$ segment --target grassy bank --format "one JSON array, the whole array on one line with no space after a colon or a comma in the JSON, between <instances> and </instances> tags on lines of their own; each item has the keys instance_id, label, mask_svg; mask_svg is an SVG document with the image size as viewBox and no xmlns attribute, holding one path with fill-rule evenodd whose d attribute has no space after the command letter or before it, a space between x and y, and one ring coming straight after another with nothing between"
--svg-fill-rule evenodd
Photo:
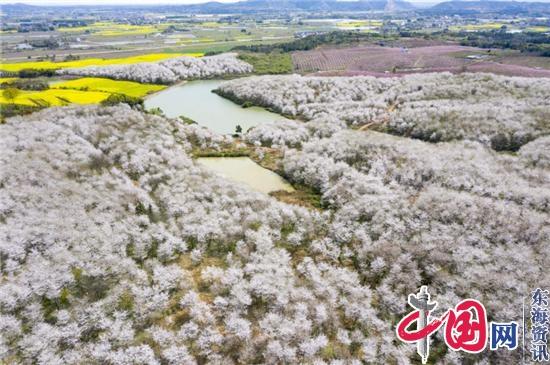
<instances>
[{"instance_id":1,"label":"grassy bank","mask_svg":"<svg viewBox=\"0 0 550 365\"><path fill-rule=\"evenodd\" d=\"M253 53L247 52L239 53L238 58L250 64L254 67L254 74L284 74L291 73L293 69L292 59L290 54L275 51L270 53Z\"/></svg>"}]
</instances>

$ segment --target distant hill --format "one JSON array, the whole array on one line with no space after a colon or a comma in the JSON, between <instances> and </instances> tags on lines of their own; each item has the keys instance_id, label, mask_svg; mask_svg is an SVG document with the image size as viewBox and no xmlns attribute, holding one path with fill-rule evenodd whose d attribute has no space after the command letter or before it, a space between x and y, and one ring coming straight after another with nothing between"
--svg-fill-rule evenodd
<instances>
[{"instance_id":1,"label":"distant hill","mask_svg":"<svg viewBox=\"0 0 550 365\"><path fill-rule=\"evenodd\" d=\"M37 8L39 8L37 6L29 5L21 3L15 3L11 4L0 4L0 11L7 14L20 13L27 11L32 11Z\"/></svg>"},{"instance_id":2,"label":"distant hill","mask_svg":"<svg viewBox=\"0 0 550 365\"><path fill-rule=\"evenodd\" d=\"M118 5L108 6L102 5L86 6L87 9L110 9L114 7L118 7L136 10L141 8L158 11L189 13L220 14L239 13L271 13L292 12L325 11L329 12L340 11L344 12L365 11L402 11L411 10L415 8L411 3L403 0L366 0L348 1L326 0L248 0L232 3L209 2L200 4L178 5ZM32 6L21 4L7 4L1 6L2 12L11 15L19 15L32 13L38 11L42 11L46 8L50 10L60 7L52 6ZM68 6L64 9L70 8L79 9L77 6Z\"/></svg>"},{"instance_id":3,"label":"distant hill","mask_svg":"<svg viewBox=\"0 0 550 365\"><path fill-rule=\"evenodd\" d=\"M469 15L489 13L497 14L508 14L512 15L521 14L536 16L537 15L546 15L550 14L550 3L534 2L500 1L450 1L446 2L440 3L426 10L427 13L453 15Z\"/></svg>"},{"instance_id":4,"label":"distant hill","mask_svg":"<svg viewBox=\"0 0 550 365\"><path fill-rule=\"evenodd\" d=\"M192 9L203 12L230 12L234 11L241 12L255 12L300 11L358 11L385 10L390 2L394 10L409 10L415 8L412 4L406 1L398 0L371 0L347 1L325 0L250 0L234 3L219 3L215 2L185 6L185 8Z\"/></svg>"}]
</instances>

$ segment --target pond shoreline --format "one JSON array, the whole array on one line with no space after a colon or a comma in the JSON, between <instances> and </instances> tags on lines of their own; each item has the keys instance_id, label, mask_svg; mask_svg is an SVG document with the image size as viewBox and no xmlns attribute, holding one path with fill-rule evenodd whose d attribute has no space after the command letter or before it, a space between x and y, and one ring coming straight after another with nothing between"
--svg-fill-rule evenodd
<instances>
[{"instance_id":1,"label":"pond shoreline","mask_svg":"<svg viewBox=\"0 0 550 365\"><path fill-rule=\"evenodd\" d=\"M271 189L258 185L253 189L269 195L282 202L303 206L309 209L323 209L319 193L299 184L292 183L286 178L283 170L280 165L281 151L269 148L261 148L265 153L264 157L260 158L256 154L256 147L246 143L244 147L236 147L241 141L236 135L232 125L239 124L244 131L265 122L274 122L288 118L277 113L260 106L254 106L246 108L215 92L218 85L226 80L215 79L193 81L185 80L150 95L146 99L145 105L146 109L158 107L169 117L176 118L182 116L193 120L199 125L220 134L233 136L233 143L228 147L221 150L202 149L193 151L192 156L195 163L220 161L221 165L217 168L229 169L226 174L234 174L238 177L246 176L252 171L257 171L257 177L248 177L245 181L225 176L230 180L247 185L255 184L266 176L282 185L272 185ZM230 121L232 117L240 118L247 115L252 123L248 125L241 122ZM164 110L163 100L157 100L162 97L166 106L173 109L170 114L166 112L171 109ZM218 112L211 113L212 109L219 108ZM170 95L175 99L170 101ZM226 125L220 128L219 124ZM232 127L228 128L226 122ZM200 113L193 109L199 109ZM247 162L243 163L244 158Z\"/></svg>"},{"instance_id":2,"label":"pond shoreline","mask_svg":"<svg viewBox=\"0 0 550 365\"><path fill-rule=\"evenodd\" d=\"M265 105L260 103L254 103L254 101L247 100L237 97L234 93L228 92L223 91L218 88L211 91L215 94L228 100L229 100L245 109L252 107L259 107L273 113L280 115L286 119L304 121L297 116L289 114L284 113L280 110L278 110L269 105Z\"/></svg>"},{"instance_id":3,"label":"pond shoreline","mask_svg":"<svg viewBox=\"0 0 550 365\"><path fill-rule=\"evenodd\" d=\"M184 81L180 81L175 84L171 85L168 85L164 88L160 90L156 91L153 92L146 95L142 98L144 102L156 95L173 87L182 86L188 82L187 80L182 80ZM160 84L158 85L164 86L166 86L162 84Z\"/></svg>"},{"instance_id":4,"label":"pond shoreline","mask_svg":"<svg viewBox=\"0 0 550 365\"><path fill-rule=\"evenodd\" d=\"M288 193L296 192L294 187L280 175L272 171L261 166L249 157L200 157L195 159L195 161L211 171L221 175L232 181L246 185L257 191L267 194L278 191L284 191Z\"/></svg>"},{"instance_id":5,"label":"pond shoreline","mask_svg":"<svg viewBox=\"0 0 550 365\"><path fill-rule=\"evenodd\" d=\"M249 129L263 123L274 122L287 119L286 117L268 110L262 107L255 106L248 108L244 108L230 100L213 92L222 83L227 80L215 79L209 80L183 81L170 87L149 95L144 100L144 105L146 109L160 108L167 117L174 118L184 116L194 121L199 125L208 128L214 132L224 135L235 133L238 125L244 133Z\"/></svg>"}]
</instances>

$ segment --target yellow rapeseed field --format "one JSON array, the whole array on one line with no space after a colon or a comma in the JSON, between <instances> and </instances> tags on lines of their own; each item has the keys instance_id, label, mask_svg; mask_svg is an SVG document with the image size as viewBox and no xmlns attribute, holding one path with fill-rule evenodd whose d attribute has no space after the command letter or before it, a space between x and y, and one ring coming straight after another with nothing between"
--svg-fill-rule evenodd
<instances>
[{"instance_id":1,"label":"yellow rapeseed field","mask_svg":"<svg viewBox=\"0 0 550 365\"><path fill-rule=\"evenodd\" d=\"M489 22L488 23L474 24L469 24L457 26L452 26L448 28L452 31L456 31L465 30L470 31L491 30L496 30L500 29L503 25L507 25L503 23Z\"/></svg>"},{"instance_id":2,"label":"yellow rapeseed field","mask_svg":"<svg viewBox=\"0 0 550 365\"><path fill-rule=\"evenodd\" d=\"M50 89L42 91L27 91L21 90L19 95L14 99L13 103L17 104L35 106L54 106L63 105L71 103L82 104L91 104L98 103L109 97L110 93L105 92L93 91L67 90L55 89ZM4 97L0 92L0 104L4 104L11 103L13 101L4 98Z\"/></svg>"},{"instance_id":3,"label":"yellow rapeseed field","mask_svg":"<svg viewBox=\"0 0 550 365\"><path fill-rule=\"evenodd\" d=\"M200 23L200 26L207 28L218 28L222 26L222 23L220 23L212 21L213 22L204 22Z\"/></svg>"},{"instance_id":4,"label":"yellow rapeseed field","mask_svg":"<svg viewBox=\"0 0 550 365\"><path fill-rule=\"evenodd\" d=\"M550 31L550 27L544 26L532 26L534 27L530 27L526 28L527 31L534 32L546 32Z\"/></svg>"},{"instance_id":5,"label":"yellow rapeseed field","mask_svg":"<svg viewBox=\"0 0 550 365\"><path fill-rule=\"evenodd\" d=\"M371 27L379 27L383 25L382 21L378 20L358 20L354 21L346 21L338 22L336 25L341 28L354 28L370 26Z\"/></svg>"},{"instance_id":6,"label":"yellow rapeseed field","mask_svg":"<svg viewBox=\"0 0 550 365\"><path fill-rule=\"evenodd\" d=\"M57 29L61 32L68 33L80 33L87 32L94 35L105 36L118 36L141 35L151 34L161 32L170 26L172 23L167 23L155 25L138 25L124 24L109 22L97 22L86 26L76 27L66 27Z\"/></svg>"},{"instance_id":7,"label":"yellow rapeseed field","mask_svg":"<svg viewBox=\"0 0 550 365\"><path fill-rule=\"evenodd\" d=\"M92 104L99 103L114 93L123 94L140 98L150 93L162 90L166 87L162 85L142 84L136 82L120 81L102 78L94 78L90 77L60 82L53 84L50 89L41 91L28 91L20 90L20 94L13 101L5 99L0 92L0 104L5 103L12 103L24 105L32 105L47 106L62 105L71 103L82 104Z\"/></svg>"},{"instance_id":8,"label":"yellow rapeseed field","mask_svg":"<svg viewBox=\"0 0 550 365\"><path fill-rule=\"evenodd\" d=\"M176 57L183 56L200 57L204 55L201 53L155 53L121 58L106 59L94 58L63 62L41 61L0 64L0 70L11 72L17 72L23 69L54 69L69 68L91 66L101 66L123 64L131 64L145 62L154 62Z\"/></svg>"},{"instance_id":9,"label":"yellow rapeseed field","mask_svg":"<svg viewBox=\"0 0 550 365\"><path fill-rule=\"evenodd\" d=\"M54 89L71 89L85 91L97 91L111 93L119 93L128 95L134 97L142 97L150 93L160 91L166 87L162 85L144 84L127 81L120 81L103 78L88 77L57 83L50 87Z\"/></svg>"}]
</instances>

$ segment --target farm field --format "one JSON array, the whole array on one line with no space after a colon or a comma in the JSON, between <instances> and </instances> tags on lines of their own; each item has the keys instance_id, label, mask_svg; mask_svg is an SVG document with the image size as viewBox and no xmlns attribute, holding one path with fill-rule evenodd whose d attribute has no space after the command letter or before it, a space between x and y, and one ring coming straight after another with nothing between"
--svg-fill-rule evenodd
<instances>
[{"instance_id":1,"label":"farm field","mask_svg":"<svg viewBox=\"0 0 550 365\"><path fill-rule=\"evenodd\" d=\"M8 100L0 93L0 104L6 104L11 103L30 106L57 106L71 104L94 104L99 103L109 97L110 93L98 91L86 91L66 89L47 89L49 90L37 91L25 91L21 90L19 95L13 100Z\"/></svg>"},{"instance_id":2,"label":"farm field","mask_svg":"<svg viewBox=\"0 0 550 365\"><path fill-rule=\"evenodd\" d=\"M509 65L499 64L500 54L493 50L489 53L483 49L454 45L444 45L424 46L412 48L372 46L368 45L350 48L324 48L308 51L299 51L292 54L293 65L296 72L307 74L320 72L338 75L369 75L404 74L414 72L434 72L449 71L453 72L474 71L492 72L505 75L528 76L540 77L545 76L550 76L550 70L532 68L524 64L513 64L512 58L508 58ZM474 55L479 58L467 59L467 55Z\"/></svg>"},{"instance_id":3,"label":"farm field","mask_svg":"<svg viewBox=\"0 0 550 365\"><path fill-rule=\"evenodd\" d=\"M0 78L0 85L1 83L10 82L15 80L18 78Z\"/></svg>"},{"instance_id":4,"label":"farm field","mask_svg":"<svg viewBox=\"0 0 550 365\"><path fill-rule=\"evenodd\" d=\"M375 26L377 27L382 26L383 22L379 20L348 20L350 21L345 21L337 22L337 26L340 27L352 27L371 26Z\"/></svg>"},{"instance_id":5,"label":"farm field","mask_svg":"<svg viewBox=\"0 0 550 365\"><path fill-rule=\"evenodd\" d=\"M534 26L533 27L529 27L525 28L529 31L534 32L548 32L550 31L550 27L546 26Z\"/></svg>"},{"instance_id":6,"label":"farm field","mask_svg":"<svg viewBox=\"0 0 550 365\"><path fill-rule=\"evenodd\" d=\"M437 67L461 67L465 62L452 56L451 52L458 52L475 51L475 48L458 46L433 46L412 48L408 49L396 47L364 46L349 48L332 48L309 51L301 51L293 53L293 62L296 71L302 72L333 71L337 70L346 71L365 71L380 72L391 71L394 67L398 69L423 69Z\"/></svg>"},{"instance_id":7,"label":"farm field","mask_svg":"<svg viewBox=\"0 0 550 365\"><path fill-rule=\"evenodd\" d=\"M200 42L183 42L174 46L166 47L162 48L167 52L175 52L198 53L205 54L203 53L211 52L218 53L231 51L233 47L245 45L260 45L258 44L266 45L287 42L293 38L289 36L283 36L271 39L261 38L254 38L237 40Z\"/></svg>"},{"instance_id":8,"label":"farm field","mask_svg":"<svg viewBox=\"0 0 550 365\"><path fill-rule=\"evenodd\" d=\"M160 32L172 25L167 23L160 25L140 25L122 24L110 22L97 22L90 25L81 27L69 27L59 28L59 31L63 33L77 33L88 32L95 35L108 37L117 36L140 35L151 34Z\"/></svg>"},{"instance_id":9,"label":"farm field","mask_svg":"<svg viewBox=\"0 0 550 365\"><path fill-rule=\"evenodd\" d=\"M336 22L336 28L343 30L352 30L371 31L380 28L383 24L383 22L379 20L351 20L347 21Z\"/></svg>"},{"instance_id":10,"label":"farm field","mask_svg":"<svg viewBox=\"0 0 550 365\"><path fill-rule=\"evenodd\" d=\"M150 93L160 91L166 87L162 85L144 84L134 82L113 80L104 78L87 77L58 83L52 86L52 89L68 89L84 91L95 91L111 93L118 93L140 98L145 96Z\"/></svg>"},{"instance_id":11,"label":"farm field","mask_svg":"<svg viewBox=\"0 0 550 365\"><path fill-rule=\"evenodd\" d=\"M55 69L79 67L94 66L102 66L122 64L131 64L145 62L153 62L181 56L201 57L203 53L153 53L148 54L119 58L106 59L98 58L90 58L86 59L62 62L42 61L11 63L0 64L0 71L15 72L25 69Z\"/></svg>"},{"instance_id":12,"label":"farm field","mask_svg":"<svg viewBox=\"0 0 550 365\"><path fill-rule=\"evenodd\" d=\"M540 68L550 70L550 57L540 57L524 55L510 55L502 58L497 62L504 64L516 65L534 68Z\"/></svg>"},{"instance_id":13,"label":"farm field","mask_svg":"<svg viewBox=\"0 0 550 365\"><path fill-rule=\"evenodd\" d=\"M458 25L449 27L449 31L477 31L498 30L505 26L509 30L522 30L524 29L513 24L498 22L490 22L488 23L472 24ZM550 27L544 26L532 26L524 28L525 31L534 32L548 32L550 29Z\"/></svg>"},{"instance_id":14,"label":"farm field","mask_svg":"<svg viewBox=\"0 0 550 365\"><path fill-rule=\"evenodd\" d=\"M72 103L77 104L93 104L100 103L112 94L122 94L138 98L142 98L148 94L162 90L166 87L161 85L144 84L126 81L119 81L102 78L87 77L78 79L58 82L52 85L50 89L39 91L30 91L20 90L18 96L12 100L7 100L0 92L0 104L12 103L21 105L36 106L45 106L49 105L54 106L64 105ZM4 78L0 80L16 80Z\"/></svg>"},{"instance_id":15,"label":"farm field","mask_svg":"<svg viewBox=\"0 0 550 365\"><path fill-rule=\"evenodd\" d=\"M167 22L159 24L149 24L137 25L107 22L97 22L86 26L68 27L61 27L50 33L46 32L37 32L22 36L21 33L16 33L5 38L6 45L2 57L4 62L27 61L27 57L35 58L43 56L43 52L39 48L19 50L15 47L19 44L42 40L52 35L72 44L68 47L61 47L49 50L48 55L55 55L60 59L68 55L77 55L82 58L102 56L106 58L117 57L121 54L128 55L142 54L148 52L155 52L164 53L165 51L177 53L213 52L226 51L235 46L245 43L270 43L278 41L291 39L294 33L299 30L308 30L308 26L294 26L279 27L268 24L262 25L252 21L243 22L238 24L212 21L183 21L181 22Z\"/></svg>"},{"instance_id":16,"label":"farm field","mask_svg":"<svg viewBox=\"0 0 550 365\"><path fill-rule=\"evenodd\" d=\"M454 31L466 30L467 31L491 30L500 29L503 25L509 25L501 22L500 22L487 22L489 23L473 24L469 24L449 27L449 30Z\"/></svg>"}]
</instances>

